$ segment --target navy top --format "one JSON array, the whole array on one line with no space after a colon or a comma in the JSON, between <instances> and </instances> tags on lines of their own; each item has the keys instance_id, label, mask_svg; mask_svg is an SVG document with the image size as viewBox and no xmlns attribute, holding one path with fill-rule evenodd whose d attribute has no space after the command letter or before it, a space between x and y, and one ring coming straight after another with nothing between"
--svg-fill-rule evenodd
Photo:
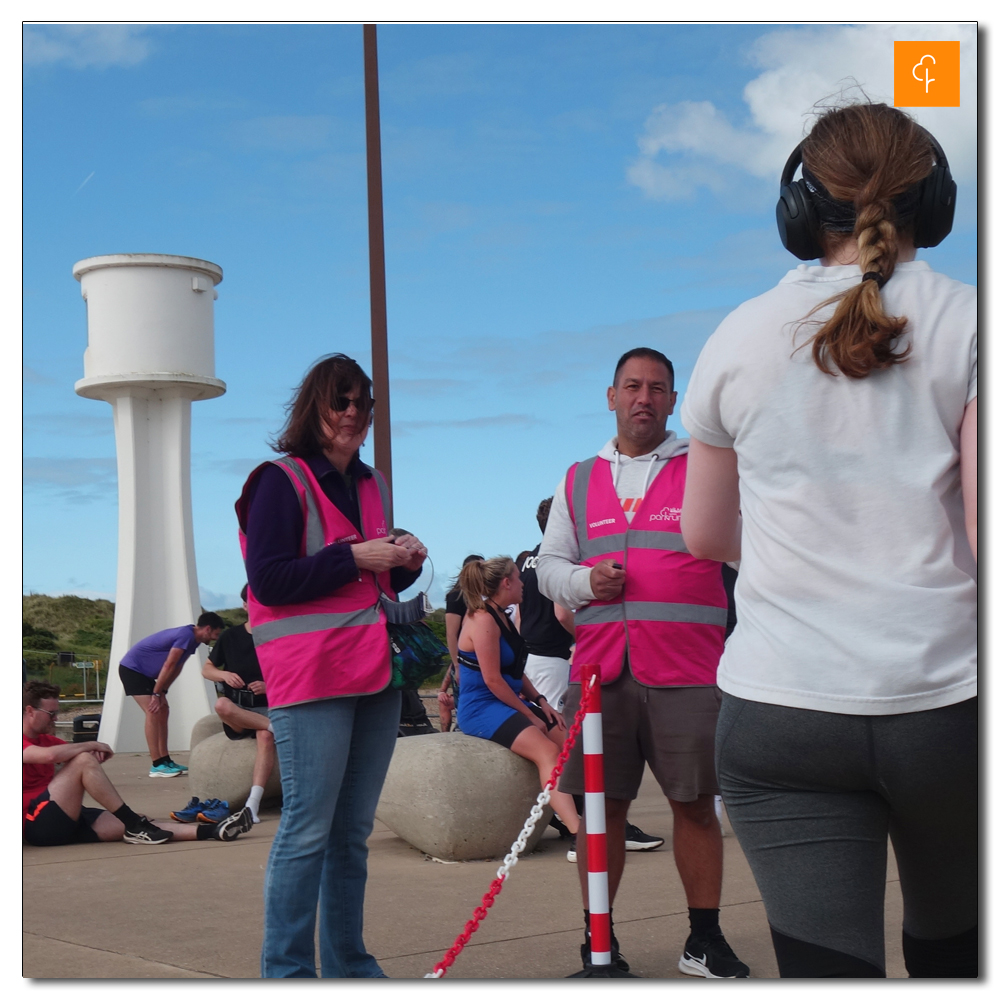
<instances>
[{"instance_id":1,"label":"navy top","mask_svg":"<svg viewBox=\"0 0 1000 1000\"><path fill-rule=\"evenodd\" d=\"M248 582L256 600L269 606L301 603L322 598L356 579L359 573L350 543L333 543L311 556L300 556L304 524L300 500L285 471L272 464L266 464L249 484L245 494L246 524L242 525L247 541L246 569ZM343 476L324 454L301 456L317 479L326 496L362 535L357 483L359 478L372 478L373 471L355 454ZM421 572L395 566L390 573L391 586L398 593L413 585Z\"/></svg>"}]
</instances>

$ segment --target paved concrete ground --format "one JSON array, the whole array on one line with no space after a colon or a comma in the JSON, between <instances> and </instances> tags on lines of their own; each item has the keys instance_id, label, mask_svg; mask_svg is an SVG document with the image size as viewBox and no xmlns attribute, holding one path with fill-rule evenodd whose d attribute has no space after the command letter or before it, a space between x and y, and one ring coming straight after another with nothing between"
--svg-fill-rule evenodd
<instances>
[{"instance_id":1,"label":"paved concrete ground","mask_svg":"<svg viewBox=\"0 0 1000 1000\"><path fill-rule=\"evenodd\" d=\"M267 856L279 817L275 810L247 835L228 845L212 841L148 847L113 844L77 845L55 848L23 848L23 976L34 978L257 978L262 931L261 893ZM365 941L391 978L418 978L429 972L463 927L496 873L497 861L446 865L430 861L378 823L371 838ZM538 851L518 864L496 903L447 978L561 978L578 970L582 920L575 867L565 861L565 845L549 830ZM646 831L668 837L668 846L651 853L630 853L615 911L616 936L634 971L643 977L685 979L675 967L687 933L686 904L669 847L670 809L648 773L630 818ZM734 836L725 837L725 872L721 922L729 942L757 978L776 978L776 968L759 893ZM133 809L162 819L190 798L186 778L149 779L146 755L119 754L108 763L107 771ZM895 868L890 869L886 895L888 970L890 978L905 978L900 946L901 902Z\"/></svg>"}]
</instances>

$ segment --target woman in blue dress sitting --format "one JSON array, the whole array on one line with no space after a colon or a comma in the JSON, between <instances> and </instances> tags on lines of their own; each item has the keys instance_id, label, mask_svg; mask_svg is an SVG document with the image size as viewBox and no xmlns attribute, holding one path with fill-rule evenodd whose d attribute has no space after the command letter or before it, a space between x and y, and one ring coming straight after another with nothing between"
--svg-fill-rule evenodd
<instances>
[{"instance_id":1,"label":"woman in blue dress sitting","mask_svg":"<svg viewBox=\"0 0 1000 1000\"><path fill-rule=\"evenodd\" d=\"M503 610L522 601L523 585L516 565L508 556L468 562L462 569L458 581L467 610L458 639L458 657L462 696L458 706L458 720L461 732L496 742L537 765L542 786L550 777L567 731L563 719L523 674L527 653L526 645ZM575 836L580 822L572 796L553 789L550 802L564 825Z\"/></svg>"}]
</instances>

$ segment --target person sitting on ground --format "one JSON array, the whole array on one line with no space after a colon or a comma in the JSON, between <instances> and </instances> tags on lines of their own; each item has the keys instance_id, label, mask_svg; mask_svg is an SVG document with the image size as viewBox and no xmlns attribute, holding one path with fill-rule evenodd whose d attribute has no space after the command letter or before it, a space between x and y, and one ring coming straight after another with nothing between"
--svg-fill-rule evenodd
<instances>
[{"instance_id":1,"label":"person sitting on ground","mask_svg":"<svg viewBox=\"0 0 1000 1000\"><path fill-rule=\"evenodd\" d=\"M254 645L249 617L245 623L228 629L218 638L202 670L203 676L215 683L220 695L214 706L216 713L222 721L225 734L231 740L256 738L256 751L251 790L246 805L251 811L254 823L258 823L260 805L266 783L272 772L276 758L273 733L270 728L266 688ZM248 610L246 583L240 593L244 611Z\"/></svg>"},{"instance_id":2,"label":"person sitting on ground","mask_svg":"<svg viewBox=\"0 0 1000 1000\"><path fill-rule=\"evenodd\" d=\"M537 765L542 786L549 780L566 733L564 721L523 673L528 650L504 611L508 606L520 604L523 588L517 567L508 556L468 562L460 572L459 583L468 610L456 645L463 696L457 710L461 732L496 742ZM550 799L554 809L573 837L579 828L579 818L572 796L553 789Z\"/></svg>"},{"instance_id":3,"label":"person sitting on ground","mask_svg":"<svg viewBox=\"0 0 1000 1000\"><path fill-rule=\"evenodd\" d=\"M40 681L29 681L23 688L22 764L23 802L23 838L30 845L42 847L75 843L123 841L132 844L160 845L171 840L232 840L252 827L250 810L243 809L217 824L194 826L168 822L155 824L126 805L103 769L103 763L114 755L110 746L97 741L69 743L54 736L53 731L59 711L59 686ZM83 806L85 791L104 809Z\"/></svg>"},{"instance_id":4,"label":"person sitting on ground","mask_svg":"<svg viewBox=\"0 0 1000 1000\"><path fill-rule=\"evenodd\" d=\"M120 660L119 675L126 695L132 696L145 714L145 735L151 759L150 777L177 777L189 769L173 761L168 752L168 732L169 710L166 694L188 658L203 643L214 642L225 627L223 620L214 612L205 612L200 616L196 625L186 625L161 631L148 636L132 646Z\"/></svg>"}]
</instances>

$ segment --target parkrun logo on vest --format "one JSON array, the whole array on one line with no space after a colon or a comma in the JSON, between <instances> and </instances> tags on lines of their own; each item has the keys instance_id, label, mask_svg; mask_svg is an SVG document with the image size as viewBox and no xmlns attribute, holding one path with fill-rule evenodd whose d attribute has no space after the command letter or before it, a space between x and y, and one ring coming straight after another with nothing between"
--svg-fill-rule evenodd
<instances>
[{"instance_id":1,"label":"parkrun logo on vest","mask_svg":"<svg viewBox=\"0 0 1000 1000\"><path fill-rule=\"evenodd\" d=\"M610 524L616 524L616 518L608 518L606 519L594 522L590 522L588 525L589 528L594 528Z\"/></svg>"},{"instance_id":2,"label":"parkrun logo on vest","mask_svg":"<svg viewBox=\"0 0 1000 1000\"><path fill-rule=\"evenodd\" d=\"M682 509L664 506L659 513L650 515L649 521L679 521Z\"/></svg>"}]
</instances>

